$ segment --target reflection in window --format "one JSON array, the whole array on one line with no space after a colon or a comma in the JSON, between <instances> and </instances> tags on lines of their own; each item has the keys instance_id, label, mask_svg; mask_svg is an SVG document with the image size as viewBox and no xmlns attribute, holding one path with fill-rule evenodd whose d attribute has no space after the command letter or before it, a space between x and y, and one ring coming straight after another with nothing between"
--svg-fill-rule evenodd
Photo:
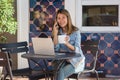
<instances>
[{"instance_id":1,"label":"reflection in window","mask_svg":"<svg viewBox=\"0 0 120 80\"><path fill-rule=\"evenodd\" d=\"M82 8L83 12L82 10L83 14L81 15L83 15L82 20L83 21L82 24L84 26L103 26L101 27L106 26L114 26L115 27L116 26L117 28L118 24L118 5L102 5L92 6L94 5L90 6L92 5L86 5L88 6L83 6Z\"/></svg>"}]
</instances>

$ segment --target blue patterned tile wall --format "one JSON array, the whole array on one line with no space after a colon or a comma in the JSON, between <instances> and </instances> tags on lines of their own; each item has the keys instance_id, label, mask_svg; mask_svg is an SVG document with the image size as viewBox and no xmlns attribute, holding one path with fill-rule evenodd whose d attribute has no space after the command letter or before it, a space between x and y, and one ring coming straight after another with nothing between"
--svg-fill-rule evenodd
<instances>
[{"instance_id":1,"label":"blue patterned tile wall","mask_svg":"<svg viewBox=\"0 0 120 80\"><path fill-rule=\"evenodd\" d=\"M98 37L99 41L99 46L98 44L99 48L98 46L99 54L97 64L97 70L104 71L105 74L119 75L120 73L120 34L118 33L82 33L82 40L93 39L89 36L94 35L97 37ZM90 55L89 58L92 58ZM92 63L90 62L85 62L88 63Z\"/></svg>"},{"instance_id":2,"label":"blue patterned tile wall","mask_svg":"<svg viewBox=\"0 0 120 80\"><path fill-rule=\"evenodd\" d=\"M33 51L31 39L33 37L38 37L43 33L49 37L51 36L52 27L54 20L56 12L59 8L64 8L64 0L30 0L30 25L29 40L30 52L33 53ZM97 64L97 70L101 70L105 72L103 73L110 74L119 75L120 73L120 33L81 33L82 37L82 40L93 39L94 41L96 37L98 38L100 42L99 43L99 54ZM45 27L41 30L39 29L40 27L39 20L36 20L34 15L35 11L40 11L38 12L43 13L45 14L45 18L42 20L42 24L43 23ZM39 67L31 61L31 68L35 69L39 69ZM85 56L88 57L90 59L92 59L92 53L88 55ZM40 60L37 61L40 63L42 63L42 61ZM92 63L89 61L85 62L88 63ZM93 35L95 36L91 38L91 35ZM90 67L90 65L85 65L88 67Z\"/></svg>"}]
</instances>

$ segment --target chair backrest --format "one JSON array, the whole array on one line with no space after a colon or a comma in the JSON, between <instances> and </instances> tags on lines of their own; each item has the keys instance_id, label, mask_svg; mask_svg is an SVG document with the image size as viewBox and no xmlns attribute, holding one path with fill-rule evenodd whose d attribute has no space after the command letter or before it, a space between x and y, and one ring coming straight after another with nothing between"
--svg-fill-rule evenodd
<instances>
[{"instance_id":1,"label":"chair backrest","mask_svg":"<svg viewBox=\"0 0 120 80\"><path fill-rule=\"evenodd\" d=\"M26 52L27 54L28 51L27 42L25 41L26 42L22 42L10 43L2 43L0 44L0 48L2 52L13 53L14 53Z\"/></svg>"},{"instance_id":2,"label":"chair backrest","mask_svg":"<svg viewBox=\"0 0 120 80\"><path fill-rule=\"evenodd\" d=\"M25 41L23 42L9 43L0 43L0 48L1 52L8 53L8 55L7 53L10 63L11 67L13 65L12 60L14 59L11 59L11 54L16 54L24 52L27 53L29 50L27 46L27 42Z\"/></svg>"},{"instance_id":3,"label":"chair backrest","mask_svg":"<svg viewBox=\"0 0 120 80\"><path fill-rule=\"evenodd\" d=\"M93 41L95 40L91 41L93 40L85 40L87 41L82 41L81 43L81 47L86 58L85 63L85 69L95 69L98 55L98 45L99 41L97 40Z\"/></svg>"},{"instance_id":4,"label":"chair backrest","mask_svg":"<svg viewBox=\"0 0 120 80\"><path fill-rule=\"evenodd\" d=\"M46 33L42 32L43 33L40 33L39 37L42 38L48 38L48 35Z\"/></svg>"}]
</instances>

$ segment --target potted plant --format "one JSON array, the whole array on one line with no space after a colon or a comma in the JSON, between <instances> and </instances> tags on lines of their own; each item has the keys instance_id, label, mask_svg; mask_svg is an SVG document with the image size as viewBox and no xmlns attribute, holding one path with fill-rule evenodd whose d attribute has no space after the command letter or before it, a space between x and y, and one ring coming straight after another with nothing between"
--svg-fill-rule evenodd
<instances>
[{"instance_id":1,"label":"potted plant","mask_svg":"<svg viewBox=\"0 0 120 80\"><path fill-rule=\"evenodd\" d=\"M15 34L17 29L17 22L14 17L14 13L15 11L13 3L14 3L14 0L0 0L0 36L1 34L0 39L1 42L5 42L7 38L6 37L5 35L4 37L4 33Z\"/></svg>"}]
</instances>

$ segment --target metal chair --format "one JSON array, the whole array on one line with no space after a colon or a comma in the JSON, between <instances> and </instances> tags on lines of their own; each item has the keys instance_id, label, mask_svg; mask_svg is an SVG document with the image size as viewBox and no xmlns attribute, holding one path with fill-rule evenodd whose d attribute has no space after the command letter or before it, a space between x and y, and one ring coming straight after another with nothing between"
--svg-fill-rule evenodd
<instances>
[{"instance_id":1,"label":"metal chair","mask_svg":"<svg viewBox=\"0 0 120 80\"><path fill-rule=\"evenodd\" d=\"M10 65L7 69L6 68L7 72L8 73L9 69L8 71L8 68L11 69L10 72L11 75L18 75L22 76L26 74L23 74L22 70L21 72L22 68L21 70L12 70L12 64L13 64L11 56L13 54L24 52L27 53L28 51L27 42L17 42L15 43L2 43L0 44L0 48L1 52L3 52L7 55L7 59L9 64L7 65ZM6 79L7 75L9 74L6 74L5 74L4 78ZM23 70L25 72L27 69L30 69L28 68ZM12 80L12 79L11 78L11 80Z\"/></svg>"},{"instance_id":2,"label":"metal chair","mask_svg":"<svg viewBox=\"0 0 120 80\"><path fill-rule=\"evenodd\" d=\"M12 43L1 43L0 46L0 50L5 53L7 54L8 58L7 59L9 63L10 67L9 65L10 70L12 68L12 64L14 63L12 60L11 56L14 54L19 54L24 52L24 53L28 54L29 48L28 50L28 45L26 41L22 42L18 42ZM29 66L28 68L18 69L12 70L10 71L11 75L16 76L22 76L22 77L26 76L30 79L28 80L37 80L41 78L45 78L47 74L46 75L45 71L43 72L42 70L40 71L32 69L31 70L30 63L31 61L35 62L38 66L41 66L41 64L36 62L36 60L28 60ZM8 74L6 74L4 78L6 79L6 78ZM8 69L6 70L8 71ZM10 72L6 72L8 73Z\"/></svg>"},{"instance_id":3,"label":"metal chair","mask_svg":"<svg viewBox=\"0 0 120 80\"><path fill-rule=\"evenodd\" d=\"M96 73L96 79L99 80L98 70L97 72L96 67L96 66L98 54L98 42L100 41L96 41L89 40L85 41L82 41L81 46L81 47L85 56L87 54L92 54L93 55L93 59L91 65L92 63L92 67L90 64L90 67L85 66L85 69L81 72L73 74L72 75L68 77L68 79L69 80L69 78L74 78L78 80L81 74L88 73ZM89 61L89 58L85 57L87 58L85 59ZM86 64L87 64L87 63L86 62Z\"/></svg>"},{"instance_id":4,"label":"metal chair","mask_svg":"<svg viewBox=\"0 0 120 80\"><path fill-rule=\"evenodd\" d=\"M23 53L28 53L29 50L27 46L28 46L27 42L25 40L24 42L20 42L10 43L1 43L0 46L0 50L5 53L7 54L8 58L7 59L9 63L10 67L9 65L9 69L12 69L12 65L14 62L12 60L11 56L14 54L19 54L25 52ZM17 76L23 76L21 77L26 76L30 77L28 78L32 80L31 78L32 78L38 75L38 72L35 71L29 67L27 68L20 69L10 70L10 71L10 75ZM41 74L39 73L41 75L43 75L39 77L44 77L43 73L41 71ZM4 78L5 80L8 74L5 74ZM30 60L28 60L29 65L30 67ZM9 71L7 67L7 72L8 73L9 73L8 70Z\"/></svg>"}]
</instances>

